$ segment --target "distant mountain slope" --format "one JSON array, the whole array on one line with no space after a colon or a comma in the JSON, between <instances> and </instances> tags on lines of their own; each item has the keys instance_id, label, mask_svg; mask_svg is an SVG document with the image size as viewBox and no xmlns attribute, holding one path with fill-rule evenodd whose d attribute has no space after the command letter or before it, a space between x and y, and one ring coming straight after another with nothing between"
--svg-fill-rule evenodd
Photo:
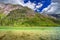
<instances>
[{"instance_id":1,"label":"distant mountain slope","mask_svg":"<svg viewBox=\"0 0 60 40\"><path fill-rule=\"evenodd\" d=\"M39 13L34 12L34 11L26 7L18 6L17 4L16 6L13 5L11 5L11 7L13 6L13 8L11 8L12 9L16 7L19 7L18 8L10 11L9 11L9 13L5 16L3 18L0 18L0 26L14 26L15 27L15 26L19 26L19 27L36 27L36 26L39 26L39 27L45 27L46 25L47 27L52 27L52 26L60 26L60 21L59 20L53 19L48 16L46 16L42 14L39 14ZM8 9L10 6L8 6ZM10 4L9 4L10 5ZM9 10L9 9L8 10Z\"/></svg>"},{"instance_id":2,"label":"distant mountain slope","mask_svg":"<svg viewBox=\"0 0 60 40\"><path fill-rule=\"evenodd\" d=\"M11 12L10 11L17 9L19 9L23 8L23 7L19 5L15 5L9 4L0 3L0 12L2 12L6 15L9 15L7 14Z\"/></svg>"},{"instance_id":3,"label":"distant mountain slope","mask_svg":"<svg viewBox=\"0 0 60 40\"><path fill-rule=\"evenodd\" d=\"M60 14L47 14L50 16L55 17L55 18L60 20Z\"/></svg>"}]
</instances>

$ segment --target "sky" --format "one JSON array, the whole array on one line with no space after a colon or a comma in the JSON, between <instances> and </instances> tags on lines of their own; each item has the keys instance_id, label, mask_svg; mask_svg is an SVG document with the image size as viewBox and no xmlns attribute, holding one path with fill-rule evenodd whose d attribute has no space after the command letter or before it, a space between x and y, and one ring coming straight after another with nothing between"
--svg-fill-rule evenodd
<instances>
[{"instance_id":1,"label":"sky","mask_svg":"<svg viewBox=\"0 0 60 40\"><path fill-rule=\"evenodd\" d=\"M41 13L54 14L60 14L60 0L0 0L0 3L5 3L18 4L24 6L28 6L26 7L30 8L35 11Z\"/></svg>"}]
</instances>

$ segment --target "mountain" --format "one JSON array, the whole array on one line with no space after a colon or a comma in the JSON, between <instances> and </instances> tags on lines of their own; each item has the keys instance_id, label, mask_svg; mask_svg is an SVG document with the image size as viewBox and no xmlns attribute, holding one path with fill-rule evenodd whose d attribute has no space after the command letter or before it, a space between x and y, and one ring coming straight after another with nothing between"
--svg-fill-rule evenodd
<instances>
[{"instance_id":1,"label":"mountain","mask_svg":"<svg viewBox=\"0 0 60 40\"><path fill-rule=\"evenodd\" d=\"M60 20L60 14L47 14L50 16L54 17L59 20Z\"/></svg>"},{"instance_id":2,"label":"mountain","mask_svg":"<svg viewBox=\"0 0 60 40\"><path fill-rule=\"evenodd\" d=\"M13 27L18 26L18 27L52 27L53 26L55 27L55 26L60 26L60 21L53 18L52 18L46 15L35 12L34 11L26 7L24 7L20 5L12 5L12 4L0 4L1 7L0 7L1 8L0 11L1 11L1 13L0 14L3 16L0 16L0 26L13 26ZM2 12L2 11L4 11ZM2 8L1 7L2 7ZM1 10L2 10L2 11ZM2 14L3 14L3 15Z\"/></svg>"},{"instance_id":3,"label":"mountain","mask_svg":"<svg viewBox=\"0 0 60 40\"><path fill-rule=\"evenodd\" d=\"M19 5L18 6L14 4L15 5L9 4L0 3L0 12L2 12L6 15L11 11L17 9L21 8L20 9L23 7Z\"/></svg>"}]
</instances>

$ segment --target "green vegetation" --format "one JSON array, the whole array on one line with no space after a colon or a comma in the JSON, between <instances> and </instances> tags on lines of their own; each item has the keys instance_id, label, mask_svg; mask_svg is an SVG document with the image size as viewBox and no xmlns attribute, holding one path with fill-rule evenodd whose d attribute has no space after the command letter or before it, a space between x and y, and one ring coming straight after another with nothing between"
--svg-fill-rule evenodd
<instances>
[{"instance_id":1,"label":"green vegetation","mask_svg":"<svg viewBox=\"0 0 60 40\"><path fill-rule=\"evenodd\" d=\"M55 26L60 26L60 21L55 19L53 19L49 17L43 15L35 12L32 10L26 7L25 8L19 9L14 10L9 13L6 17L4 15L4 18L0 19L0 26L11 26L18 27L16 26L21 27L53 27L51 26L57 27Z\"/></svg>"}]
</instances>

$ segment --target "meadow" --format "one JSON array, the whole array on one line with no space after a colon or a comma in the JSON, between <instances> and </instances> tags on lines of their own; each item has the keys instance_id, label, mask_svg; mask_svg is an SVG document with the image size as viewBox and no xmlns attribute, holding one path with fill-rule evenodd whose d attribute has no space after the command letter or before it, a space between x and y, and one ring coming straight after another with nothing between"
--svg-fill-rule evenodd
<instances>
[{"instance_id":1,"label":"meadow","mask_svg":"<svg viewBox=\"0 0 60 40\"><path fill-rule=\"evenodd\" d=\"M60 31L56 30L0 30L0 40L60 40Z\"/></svg>"}]
</instances>

